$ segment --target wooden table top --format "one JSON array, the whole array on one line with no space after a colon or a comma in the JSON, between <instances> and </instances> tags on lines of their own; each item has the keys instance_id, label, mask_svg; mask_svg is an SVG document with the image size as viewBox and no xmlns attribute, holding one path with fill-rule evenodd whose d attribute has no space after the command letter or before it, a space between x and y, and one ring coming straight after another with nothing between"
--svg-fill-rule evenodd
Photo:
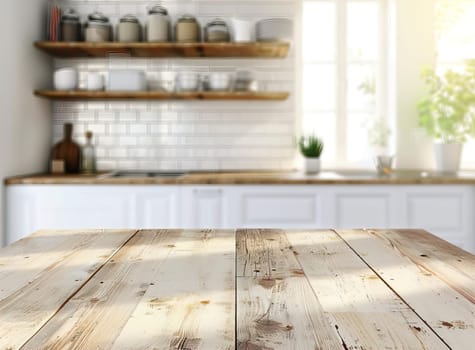
<instances>
[{"instance_id":1,"label":"wooden table top","mask_svg":"<svg viewBox=\"0 0 475 350\"><path fill-rule=\"evenodd\" d=\"M212 349L266 350L271 349L365 349L472 349L475 341L475 257L426 232L417 230L332 230L310 231L256 230L157 230L153 231L98 230L94 231L42 231L0 250L0 349Z\"/></svg>"}]
</instances>

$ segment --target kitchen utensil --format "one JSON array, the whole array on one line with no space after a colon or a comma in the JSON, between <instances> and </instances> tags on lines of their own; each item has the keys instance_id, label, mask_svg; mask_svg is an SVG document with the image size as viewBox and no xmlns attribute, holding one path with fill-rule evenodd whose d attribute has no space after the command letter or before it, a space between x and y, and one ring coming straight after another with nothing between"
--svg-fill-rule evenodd
<instances>
[{"instance_id":1,"label":"kitchen utensil","mask_svg":"<svg viewBox=\"0 0 475 350\"><path fill-rule=\"evenodd\" d=\"M99 91L104 89L104 78L102 74L93 72L91 72L87 74L87 76L86 89L90 91Z\"/></svg>"},{"instance_id":2,"label":"kitchen utensil","mask_svg":"<svg viewBox=\"0 0 475 350\"><path fill-rule=\"evenodd\" d=\"M126 15L120 19L118 26L117 33L117 40L120 42L140 42L142 29L138 18L132 15Z\"/></svg>"},{"instance_id":3,"label":"kitchen utensil","mask_svg":"<svg viewBox=\"0 0 475 350\"><path fill-rule=\"evenodd\" d=\"M81 27L80 18L74 9L68 9L62 14L61 25L61 41L68 42L76 42L81 40Z\"/></svg>"},{"instance_id":4,"label":"kitchen utensil","mask_svg":"<svg viewBox=\"0 0 475 350\"><path fill-rule=\"evenodd\" d=\"M236 77L234 83L234 90L237 91L257 91L258 89L258 83L254 76L254 72L247 70L240 70L236 72Z\"/></svg>"},{"instance_id":5,"label":"kitchen utensil","mask_svg":"<svg viewBox=\"0 0 475 350\"><path fill-rule=\"evenodd\" d=\"M231 81L232 83L231 75L226 73L214 72L216 73L210 73L209 76L209 89L213 91L225 91L230 89L231 87Z\"/></svg>"},{"instance_id":6,"label":"kitchen utensil","mask_svg":"<svg viewBox=\"0 0 475 350\"><path fill-rule=\"evenodd\" d=\"M109 78L107 90L112 91L143 91L147 90L147 83L146 79L145 72L137 70L112 70L109 74Z\"/></svg>"},{"instance_id":7,"label":"kitchen utensil","mask_svg":"<svg viewBox=\"0 0 475 350\"><path fill-rule=\"evenodd\" d=\"M256 25L256 41L291 41L293 36L293 23L290 19L282 18L271 18L258 21Z\"/></svg>"},{"instance_id":8,"label":"kitchen utensil","mask_svg":"<svg viewBox=\"0 0 475 350\"><path fill-rule=\"evenodd\" d=\"M80 147L72 140L73 126L71 123L65 123L64 126L64 136L63 140L56 144L53 148L51 154L51 161L64 161L65 169L65 173L79 173L80 167Z\"/></svg>"},{"instance_id":9,"label":"kitchen utensil","mask_svg":"<svg viewBox=\"0 0 475 350\"><path fill-rule=\"evenodd\" d=\"M205 30L205 42L230 42L230 36L229 29L225 21L217 18L206 25Z\"/></svg>"},{"instance_id":10,"label":"kitchen utensil","mask_svg":"<svg viewBox=\"0 0 475 350\"><path fill-rule=\"evenodd\" d=\"M180 17L175 26L175 30L176 42L199 42L201 39L201 32L200 25L194 16L188 15L184 15Z\"/></svg>"},{"instance_id":11,"label":"kitchen utensil","mask_svg":"<svg viewBox=\"0 0 475 350\"><path fill-rule=\"evenodd\" d=\"M233 18L232 21L233 37L233 41L238 42L250 42L254 40L255 28L254 22L249 21L236 18Z\"/></svg>"},{"instance_id":12,"label":"kitchen utensil","mask_svg":"<svg viewBox=\"0 0 475 350\"><path fill-rule=\"evenodd\" d=\"M394 156L391 156L381 155L375 157L376 164L377 170L379 175L390 175L392 171L394 159Z\"/></svg>"},{"instance_id":13,"label":"kitchen utensil","mask_svg":"<svg viewBox=\"0 0 475 350\"><path fill-rule=\"evenodd\" d=\"M78 83L78 71L73 68L63 68L55 71L53 79L54 83L54 88L57 90L73 90L77 89Z\"/></svg>"},{"instance_id":14,"label":"kitchen utensil","mask_svg":"<svg viewBox=\"0 0 475 350\"><path fill-rule=\"evenodd\" d=\"M169 41L170 36L169 32L170 22L167 9L159 5L151 8L148 12L147 37L147 41L152 42L165 42Z\"/></svg>"},{"instance_id":15,"label":"kitchen utensil","mask_svg":"<svg viewBox=\"0 0 475 350\"><path fill-rule=\"evenodd\" d=\"M198 74L197 73L189 72L182 72L177 74L176 79L176 87L178 91L197 91L199 87L200 82L200 78Z\"/></svg>"},{"instance_id":16,"label":"kitchen utensil","mask_svg":"<svg viewBox=\"0 0 475 350\"><path fill-rule=\"evenodd\" d=\"M85 42L107 42L112 40L112 27L109 21L108 17L99 12L96 12L88 16L88 21L85 25Z\"/></svg>"}]
</instances>

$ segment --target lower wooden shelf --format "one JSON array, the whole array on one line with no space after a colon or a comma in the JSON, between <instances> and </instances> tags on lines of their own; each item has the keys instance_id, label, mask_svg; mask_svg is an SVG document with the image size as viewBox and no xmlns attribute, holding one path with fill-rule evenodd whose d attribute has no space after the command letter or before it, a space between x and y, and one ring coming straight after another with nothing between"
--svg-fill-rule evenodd
<instances>
[{"instance_id":1,"label":"lower wooden shelf","mask_svg":"<svg viewBox=\"0 0 475 350\"><path fill-rule=\"evenodd\" d=\"M287 92L214 92L210 91L202 92L174 92L154 91L132 92L123 91L118 92L112 91L68 91L46 90L38 90L34 92L36 96L53 100L143 100L257 100L282 101L288 98L290 94Z\"/></svg>"}]
</instances>

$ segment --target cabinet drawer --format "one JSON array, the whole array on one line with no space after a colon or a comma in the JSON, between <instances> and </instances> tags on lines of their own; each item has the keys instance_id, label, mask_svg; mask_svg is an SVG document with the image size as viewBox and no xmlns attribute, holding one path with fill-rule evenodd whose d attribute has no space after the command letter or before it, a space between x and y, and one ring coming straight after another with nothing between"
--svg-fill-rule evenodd
<instances>
[{"instance_id":1,"label":"cabinet drawer","mask_svg":"<svg viewBox=\"0 0 475 350\"><path fill-rule=\"evenodd\" d=\"M241 223L245 226L280 227L284 228L301 227L313 227L320 222L318 213L319 211L319 197L313 194L298 194L284 193L280 194L276 193L257 193L253 194L244 194L241 199L242 207L242 218Z\"/></svg>"},{"instance_id":2,"label":"cabinet drawer","mask_svg":"<svg viewBox=\"0 0 475 350\"><path fill-rule=\"evenodd\" d=\"M408 223L410 228L423 228L431 231L448 233L451 232L463 232L463 196L458 194L409 194L407 207L408 213Z\"/></svg>"}]
</instances>

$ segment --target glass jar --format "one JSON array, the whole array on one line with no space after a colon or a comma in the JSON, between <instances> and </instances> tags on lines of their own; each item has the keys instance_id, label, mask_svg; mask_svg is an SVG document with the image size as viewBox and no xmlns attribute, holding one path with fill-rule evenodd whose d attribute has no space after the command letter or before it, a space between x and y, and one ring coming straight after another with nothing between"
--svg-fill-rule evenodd
<instances>
[{"instance_id":1,"label":"glass jar","mask_svg":"<svg viewBox=\"0 0 475 350\"><path fill-rule=\"evenodd\" d=\"M200 25L194 16L188 15L184 15L180 17L175 26L176 42L201 42L201 30Z\"/></svg>"},{"instance_id":2,"label":"glass jar","mask_svg":"<svg viewBox=\"0 0 475 350\"><path fill-rule=\"evenodd\" d=\"M67 9L62 16L61 21L61 41L68 42L76 42L81 40L81 27L80 18L78 14L76 13L74 9Z\"/></svg>"},{"instance_id":3,"label":"glass jar","mask_svg":"<svg viewBox=\"0 0 475 350\"><path fill-rule=\"evenodd\" d=\"M118 26L117 33L117 40L120 42L139 42L141 38L141 26L138 18L132 15L126 15L120 19Z\"/></svg>"},{"instance_id":4,"label":"glass jar","mask_svg":"<svg viewBox=\"0 0 475 350\"><path fill-rule=\"evenodd\" d=\"M112 41L112 27L107 17L101 13L96 12L88 16L88 21L85 26L85 42L105 42Z\"/></svg>"},{"instance_id":5,"label":"glass jar","mask_svg":"<svg viewBox=\"0 0 475 350\"><path fill-rule=\"evenodd\" d=\"M169 41L169 33L170 21L168 15L168 11L163 7L159 5L149 8L148 14L147 37L147 41L152 42L165 42Z\"/></svg>"},{"instance_id":6,"label":"glass jar","mask_svg":"<svg viewBox=\"0 0 475 350\"><path fill-rule=\"evenodd\" d=\"M94 174L96 171L96 161L95 148L92 143L93 132L89 131L86 134L86 145L84 145L82 149L81 164L81 172L87 174Z\"/></svg>"},{"instance_id":7,"label":"glass jar","mask_svg":"<svg viewBox=\"0 0 475 350\"><path fill-rule=\"evenodd\" d=\"M225 21L220 19L215 19L207 24L205 28L205 41L210 42L230 42L230 34L229 29Z\"/></svg>"}]
</instances>

